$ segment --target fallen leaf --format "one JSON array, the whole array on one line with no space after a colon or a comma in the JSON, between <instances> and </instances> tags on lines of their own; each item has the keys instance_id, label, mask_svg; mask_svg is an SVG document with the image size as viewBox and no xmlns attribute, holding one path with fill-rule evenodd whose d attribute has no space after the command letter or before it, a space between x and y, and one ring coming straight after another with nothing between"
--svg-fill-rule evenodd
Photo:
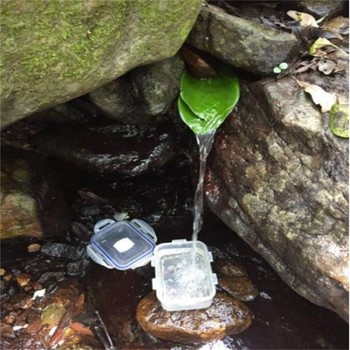
<instances>
[{"instance_id":1,"label":"fallen leaf","mask_svg":"<svg viewBox=\"0 0 350 350\"><path fill-rule=\"evenodd\" d=\"M328 61L320 62L318 65L318 70L324 74L327 75L331 74L335 69L337 65L336 62L335 62L331 60L326 60Z\"/></svg>"},{"instance_id":2,"label":"fallen leaf","mask_svg":"<svg viewBox=\"0 0 350 350\"><path fill-rule=\"evenodd\" d=\"M337 48L336 46L327 39L325 38L318 38L309 49L309 53L314 56L316 56L318 52L318 50L326 46L331 46L335 48Z\"/></svg>"},{"instance_id":3,"label":"fallen leaf","mask_svg":"<svg viewBox=\"0 0 350 350\"><path fill-rule=\"evenodd\" d=\"M314 103L321 106L321 111L324 113L330 111L332 107L336 102L336 95L327 92L319 86L314 84L312 84L302 81L297 80L298 85L304 89L304 91L310 94L312 99Z\"/></svg>"},{"instance_id":4,"label":"fallen leaf","mask_svg":"<svg viewBox=\"0 0 350 350\"><path fill-rule=\"evenodd\" d=\"M330 112L329 126L334 135L344 138L349 138L349 107L350 106L346 105L334 104Z\"/></svg>"},{"instance_id":5,"label":"fallen leaf","mask_svg":"<svg viewBox=\"0 0 350 350\"><path fill-rule=\"evenodd\" d=\"M349 19L345 17L339 16L334 18L329 21L324 25L322 27L324 30L340 34L341 35L348 35L349 29Z\"/></svg>"},{"instance_id":6,"label":"fallen leaf","mask_svg":"<svg viewBox=\"0 0 350 350\"><path fill-rule=\"evenodd\" d=\"M317 22L315 18L312 15L305 13L302 12L291 10L287 12L287 15L299 22L300 26L306 27L308 26L315 27L319 27Z\"/></svg>"}]
</instances>

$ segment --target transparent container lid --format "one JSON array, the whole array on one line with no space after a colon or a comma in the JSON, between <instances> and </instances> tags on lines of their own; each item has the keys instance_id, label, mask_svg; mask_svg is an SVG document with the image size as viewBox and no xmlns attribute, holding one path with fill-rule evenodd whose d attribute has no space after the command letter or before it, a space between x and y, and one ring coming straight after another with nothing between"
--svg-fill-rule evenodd
<instances>
[{"instance_id":1,"label":"transparent container lid","mask_svg":"<svg viewBox=\"0 0 350 350\"><path fill-rule=\"evenodd\" d=\"M156 239L149 232L145 232L144 227L149 226L144 222L140 220L135 220L135 222L122 221L116 222L112 220L104 220L96 224L95 229L95 235L91 237L90 246L88 252L93 259L99 263L108 267L114 267L120 270L124 270L137 267L149 262L153 254ZM103 259L102 263L99 259ZM142 226L137 224L142 223Z\"/></svg>"}]
</instances>

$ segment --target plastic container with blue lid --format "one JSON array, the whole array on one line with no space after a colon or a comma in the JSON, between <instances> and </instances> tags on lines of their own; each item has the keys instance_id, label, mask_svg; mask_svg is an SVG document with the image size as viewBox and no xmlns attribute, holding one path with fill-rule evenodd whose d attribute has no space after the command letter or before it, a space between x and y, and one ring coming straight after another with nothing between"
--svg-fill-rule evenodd
<instances>
[{"instance_id":1,"label":"plastic container with blue lid","mask_svg":"<svg viewBox=\"0 0 350 350\"><path fill-rule=\"evenodd\" d=\"M87 248L88 255L97 263L111 269L114 268L121 270L133 269L147 264L151 260L156 244L157 238L153 229L150 225L143 221L138 219L131 220L131 222L125 221L121 221L117 222L110 219L98 221L94 228L94 233Z\"/></svg>"}]
</instances>

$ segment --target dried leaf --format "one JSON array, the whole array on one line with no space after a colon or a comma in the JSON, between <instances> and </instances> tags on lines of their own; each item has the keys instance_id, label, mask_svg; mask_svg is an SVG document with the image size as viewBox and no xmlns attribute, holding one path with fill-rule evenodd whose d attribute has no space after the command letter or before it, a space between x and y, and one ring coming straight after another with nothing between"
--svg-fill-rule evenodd
<instances>
[{"instance_id":1,"label":"dried leaf","mask_svg":"<svg viewBox=\"0 0 350 350\"><path fill-rule=\"evenodd\" d=\"M336 102L336 98L335 94L332 94L327 92L319 86L317 85L297 80L298 85L304 89L304 91L310 94L314 103L321 106L321 110L323 113L326 112L330 111L332 107Z\"/></svg>"},{"instance_id":2,"label":"dried leaf","mask_svg":"<svg viewBox=\"0 0 350 350\"><path fill-rule=\"evenodd\" d=\"M306 27L308 26L315 27L319 27L317 22L315 18L313 16L302 12L291 10L287 12L287 15L299 22L300 26Z\"/></svg>"},{"instance_id":3,"label":"dried leaf","mask_svg":"<svg viewBox=\"0 0 350 350\"><path fill-rule=\"evenodd\" d=\"M335 104L332 108L330 112L329 126L334 135L344 138L349 138L349 107L350 106L346 105Z\"/></svg>"},{"instance_id":4,"label":"dried leaf","mask_svg":"<svg viewBox=\"0 0 350 350\"><path fill-rule=\"evenodd\" d=\"M318 70L324 74L327 75L331 74L335 69L337 65L335 64L337 63L331 60L326 60L328 61L320 62L319 62L318 66Z\"/></svg>"},{"instance_id":5,"label":"dried leaf","mask_svg":"<svg viewBox=\"0 0 350 350\"><path fill-rule=\"evenodd\" d=\"M322 52L320 52L320 49L327 46L330 46L338 51L339 51L340 54L345 57L349 57L349 54L348 54L343 50L339 47L335 45L328 40L324 38L318 38L312 45L309 50L309 54L313 56L322 56Z\"/></svg>"},{"instance_id":6,"label":"dried leaf","mask_svg":"<svg viewBox=\"0 0 350 350\"><path fill-rule=\"evenodd\" d=\"M348 35L349 29L349 19L341 16L339 16L334 18L329 21L324 25L322 27L324 30L340 34L341 35Z\"/></svg>"},{"instance_id":7,"label":"dried leaf","mask_svg":"<svg viewBox=\"0 0 350 350\"><path fill-rule=\"evenodd\" d=\"M326 46L331 46L335 48L337 48L337 46L336 46L327 39L325 38L318 38L309 49L309 53L314 56L315 56L319 53L317 51L322 48Z\"/></svg>"}]
</instances>

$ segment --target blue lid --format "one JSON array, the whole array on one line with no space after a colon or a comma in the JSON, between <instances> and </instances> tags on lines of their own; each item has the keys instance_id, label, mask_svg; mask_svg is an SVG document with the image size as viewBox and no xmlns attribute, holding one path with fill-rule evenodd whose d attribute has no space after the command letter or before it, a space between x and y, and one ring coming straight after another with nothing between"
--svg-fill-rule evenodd
<instances>
[{"instance_id":1,"label":"blue lid","mask_svg":"<svg viewBox=\"0 0 350 350\"><path fill-rule=\"evenodd\" d=\"M105 220L106 224L101 226L98 230L95 230L96 234L91 239L91 246L95 252L102 256L105 261L110 265L120 270L125 270L131 267L139 261L152 256L155 248L155 244L150 237L146 234L137 226L127 221L123 221L115 222L111 220Z\"/></svg>"}]
</instances>

